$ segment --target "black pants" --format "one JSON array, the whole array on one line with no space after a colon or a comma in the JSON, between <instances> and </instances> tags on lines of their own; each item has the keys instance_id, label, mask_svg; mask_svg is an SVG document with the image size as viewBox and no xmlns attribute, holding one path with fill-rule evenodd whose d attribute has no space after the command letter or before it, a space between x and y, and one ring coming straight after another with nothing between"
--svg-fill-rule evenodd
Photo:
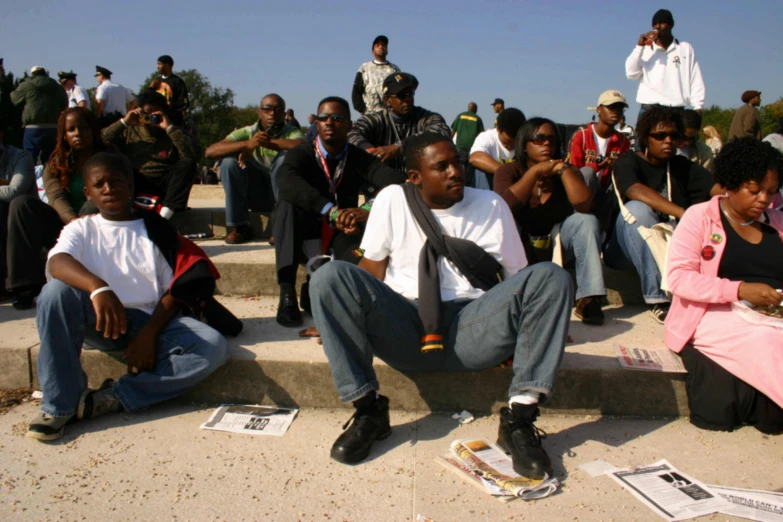
<instances>
[{"instance_id":1,"label":"black pants","mask_svg":"<svg viewBox=\"0 0 783 522\"><path fill-rule=\"evenodd\" d=\"M134 176L135 184L135 193L149 193L154 194L162 198L161 204L174 211L181 211L186 209L189 196L197 170L197 164L195 160L189 159L181 159L172 165L168 173L158 177L148 177L137 172Z\"/></svg>"},{"instance_id":2,"label":"black pants","mask_svg":"<svg viewBox=\"0 0 783 522\"><path fill-rule=\"evenodd\" d=\"M8 234L8 229L9 209L10 205L8 202L0 201L0 281L5 282L8 273L6 259L9 241Z\"/></svg>"},{"instance_id":3,"label":"black pants","mask_svg":"<svg viewBox=\"0 0 783 522\"><path fill-rule=\"evenodd\" d=\"M783 431L783 409L766 396L748 384L739 379L692 346L686 345L679 354L688 372L686 379L686 387L691 415L690 422L701 429L720 431L731 431L745 424L752 425L764 433L778 433Z\"/></svg>"},{"instance_id":4,"label":"black pants","mask_svg":"<svg viewBox=\"0 0 783 522\"><path fill-rule=\"evenodd\" d=\"M40 200L37 196L18 196L11 202L8 218L8 250L7 254L8 274L7 289L17 289L30 286L41 286L46 283L45 272L45 265L48 252L55 244L64 225L57 212L49 205Z\"/></svg>"},{"instance_id":5,"label":"black pants","mask_svg":"<svg viewBox=\"0 0 783 522\"><path fill-rule=\"evenodd\" d=\"M282 200L276 206L273 233L275 240L275 249L276 265L279 284L296 284L296 266L307 262L303 249L304 241L321 238L322 216L305 210L295 206L289 202ZM336 231L331 244L335 254L336 259L357 264L359 259L353 252L360 247L362 235L347 235Z\"/></svg>"}]
</instances>

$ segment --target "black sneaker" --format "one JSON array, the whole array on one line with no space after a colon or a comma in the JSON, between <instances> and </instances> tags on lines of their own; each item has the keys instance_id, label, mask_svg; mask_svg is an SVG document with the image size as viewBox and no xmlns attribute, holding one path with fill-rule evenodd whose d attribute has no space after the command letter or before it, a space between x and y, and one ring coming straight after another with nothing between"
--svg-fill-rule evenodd
<instances>
[{"instance_id":1,"label":"black sneaker","mask_svg":"<svg viewBox=\"0 0 783 522\"><path fill-rule=\"evenodd\" d=\"M331 451L331 458L339 462L347 464L355 464L360 462L368 456L373 443L377 440L383 440L391 435L388 398L384 396L378 396L370 406L357 406L355 413L343 427L344 431L333 444Z\"/></svg>"},{"instance_id":2,"label":"black sneaker","mask_svg":"<svg viewBox=\"0 0 783 522\"><path fill-rule=\"evenodd\" d=\"M654 304L649 311L650 315L660 324L664 324L666 318L668 314L670 307L670 303L662 303L658 304Z\"/></svg>"},{"instance_id":3,"label":"black sneaker","mask_svg":"<svg viewBox=\"0 0 783 522\"><path fill-rule=\"evenodd\" d=\"M303 318L297 302L297 298L295 293L292 289L291 291L282 291L280 295L276 320L279 324L285 327L295 327L303 325Z\"/></svg>"},{"instance_id":4,"label":"black sneaker","mask_svg":"<svg viewBox=\"0 0 783 522\"><path fill-rule=\"evenodd\" d=\"M114 379L106 379L98 390L86 389L82 394L79 401L77 413L77 419L82 420L93 419L107 413L119 412L123 409L122 405L116 396L113 389Z\"/></svg>"},{"instance_id":5,"label":"black sneaker","mask_svg":"<svg viewBox=\"0 0 783 522\"><path fill-rule=\"evenodd\" d=\"M588 297L577 300L574 313L577 318L581 320L584 324L593 325L602 325L604 322L604 316L600 302L600 297Z\"/></svg>"},{"instance_id":6,"label":"black sneaker","mask_svg":"<svg viewBox=\"0 0 783 522\"><path fill-rule=\"evenodd\" d=\"M546 433L533 424L539 413L538 405L525 405L512 403L513 410L507 407L501 408L497 443L505 451L511 455L514 471L523 477L535 479L542 479L545 475L552 476L553 470L551 461L541 444L541 440L546 437Z\"/></svg>"},{"instance_id":7,"label":"black sneaker","mask_svg":"<svg viewBox=\"0 0 783 522\"><path fill-rule=\"evenodd\" d=\"M50 441L58 439L63 435L65 425L71 423L75 418L74 416L62 417L54 417L42 412L31 422L26 433L27 437L42 441Z\"/></svg>"}]
</instances>

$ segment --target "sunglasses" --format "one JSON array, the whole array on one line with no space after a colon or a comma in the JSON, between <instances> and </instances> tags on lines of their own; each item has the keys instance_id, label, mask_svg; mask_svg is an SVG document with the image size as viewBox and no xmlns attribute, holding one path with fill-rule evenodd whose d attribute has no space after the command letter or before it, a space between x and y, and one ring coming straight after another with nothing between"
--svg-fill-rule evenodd
<instances>
[{"instance_id":1,"label":"sunglasses","mask_svg":"<svg viewBox=\"0 0 783 522\"><path fill-rule=\"evenodd\" d=\"M260 111L261 110L268 113L279 113L284 112L285 109L281 106L277 106L265 105L260 107Z\"/></svg>"},{"instance_id":2,"label":"sunglasses","mask_svg":"<svg viewBox=\"0 0 783 522\"><path fill-rule=\"evenodd\" d=\"M415 95L415 90L411 90L411 91L402 92L397 94L391 95L392 96L397 98L401 100L409 98L413 98Z\"/></svg>"},{"instance_id":3,"label":"sunglasses","mask_svg":"<svg viewBox=\"0 0 783 522\"><path fill-rule=\"evenodd\" d=\"M536 145L542 145L547 142L554 144L557 140L557 135L536 134L531 137L527 140L529 143L533 143Z\"/></svg>"},{"instance_id":4,"label":"sunglasses","mask_svg":"<svg viewBox=\"0 0 783 522\"><path fill-rule=\"evenodd\" d=\"M674 140L679 140L681 136L676 132L656 132L654 133L650 133L649 136L657 141L664 141L668 137Z\"/></svg>"},{"instance_id":5,"label":"sunglasses","mask_svg":"<svg viewBox=\"0 0 783 522\"><path fill-rule=\"evenodd\" d=\"M336 123L341 123L347 121L348 118L342 114L329 114L323 113L316 116L316 120L320 122L327 122L330 118Z\"/></svg>"}]
</instances>

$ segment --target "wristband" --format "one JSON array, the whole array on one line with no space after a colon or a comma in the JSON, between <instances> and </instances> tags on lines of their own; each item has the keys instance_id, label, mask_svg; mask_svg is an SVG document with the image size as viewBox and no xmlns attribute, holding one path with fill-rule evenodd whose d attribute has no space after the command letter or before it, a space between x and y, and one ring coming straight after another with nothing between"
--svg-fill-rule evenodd
<instances>
[{"instance_id":1,"label":"wristband","mask_svg":"<svg viewBox=\"0 0 783 522\"><path fill-rule=\"evenodd\" d=\"M366 211L370 212L373 205L374 199L372 199L366 202L360 207L359 208Z\"/></svg>"},{"instance_id":2,"label":"wristband","mask_svg":"<svg viewBox=\"0 0 783 522\"><path fill-rule=\"evenodd\" d=\"M98 289L97 289L90 294L90 299L92 300L96 296L101 293L109 291L113 291L112 290L110 286L105 286Z\"/></svg>"},{"instance_id":3,"label":"wristband","mask_svg":"<svg viewBox=\"0 0 783 522\"><path fill-rule=\"evenodd\" d=\"M339 207L335 206L329 215L329 220L330 224L334 224L338 216L339 212Z\"/></svg>"}]
</instances>

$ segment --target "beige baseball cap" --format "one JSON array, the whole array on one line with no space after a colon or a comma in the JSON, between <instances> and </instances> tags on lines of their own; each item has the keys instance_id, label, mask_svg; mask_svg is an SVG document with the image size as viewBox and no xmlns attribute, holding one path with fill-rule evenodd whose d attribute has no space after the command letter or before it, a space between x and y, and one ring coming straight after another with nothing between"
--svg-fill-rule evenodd
<instances>
[{"instance_id":1,"label":"beige baseball cap","mask_svg":"<svg viewBox=\"0 0 783 522\"><path fill-rule=\"evenodd\" d=\"M608 106L617 103L621 103L628 107L626 99L622 93L616 90L607 90L602 93L599 97L597 104L598 107L603 106Z\"/></svg>"},{"instance_id":2,"label":"beige baseball cap","mask_svg":"<svg viewBox=\"0 0 783 522\"><path fill-rule=\"evenodd\" d=\"M33 74L39 71L45 71L44 67L40 66L33 66L31 69L30 74Z\"/></svg>"}]
</instances>

